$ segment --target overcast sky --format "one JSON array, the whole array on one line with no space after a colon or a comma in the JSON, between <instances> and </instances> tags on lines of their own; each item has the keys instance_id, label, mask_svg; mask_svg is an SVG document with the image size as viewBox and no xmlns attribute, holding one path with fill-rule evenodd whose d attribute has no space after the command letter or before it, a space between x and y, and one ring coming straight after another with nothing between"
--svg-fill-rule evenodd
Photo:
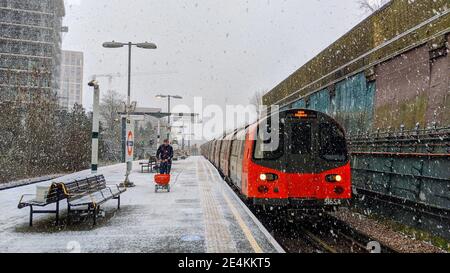
<instances>
[{"instance_id":1,"label":"overcast sky","mask_svg":"<svg viewBox=\"0 0 450 273\"><path fill-rule=\"evenodd\" d=\"M192 106L194 96L203 96L206 104L247 104L253 93L259 90L269 90L362 20L364 16L356 0L161 0L66 0L66 16L64 22L70 31L64 35L63 49L83 51L85 58L84 106L91 110L92 96L86 84L93 74L122 73L124 77L114 79L113 83L114 89L126 95L127 49L105 49L101 46L104 41L138 42L147 41L155 42L158 46L157 50L133 49L132 99L137 100L140 107L167 107L166 103L155 99L155 95L162 93L181 95L186 98L179 102ZM108 79L100 79L103 91L108 89Z\"/></svg>"}]
</instances>

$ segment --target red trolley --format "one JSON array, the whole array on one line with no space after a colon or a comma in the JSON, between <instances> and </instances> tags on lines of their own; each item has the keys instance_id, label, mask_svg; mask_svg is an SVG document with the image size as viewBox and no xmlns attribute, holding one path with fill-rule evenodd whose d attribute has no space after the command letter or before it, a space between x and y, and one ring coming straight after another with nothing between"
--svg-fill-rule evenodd
<instances>
[{"instance_id":1,"label":"red trolley","mask_svg":"<svg viewBox=\"0 0 450 273\"><path fill-rule=\"evenodd\" d=\"M158 192L158 190L165 190L168 192L170 192L170 174L158 174L154 176L155 184L155 192Z\"/></svg>"}]
</instances>

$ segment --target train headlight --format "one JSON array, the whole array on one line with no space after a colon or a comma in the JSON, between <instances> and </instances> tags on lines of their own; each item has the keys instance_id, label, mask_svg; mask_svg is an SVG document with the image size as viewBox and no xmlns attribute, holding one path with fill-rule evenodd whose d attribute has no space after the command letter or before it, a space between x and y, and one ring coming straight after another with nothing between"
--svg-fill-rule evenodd
<instances>
[{"instance_id":1,"label":"train headlight","mask_svg":"<svg viewBox=\"0 0 450 273\"><path fill-rule=\"evenodd\" d=\"M259 177L261 181L268 181L270 182L278 180L278 175L270 173L264 173L259 175L261 176Z\"/></svg>"},{"instance_id":2,"label":"train headlight","mask_svg":"<svg viewBox=\"0 0 450 273\"><path fill-rule=\"evenodd\" d=\"M331 174L333 175L327 175L326 177L326 181L329 182L341 182L343 179L341 175L335 174Z\"/></svg>"}]
</instances>

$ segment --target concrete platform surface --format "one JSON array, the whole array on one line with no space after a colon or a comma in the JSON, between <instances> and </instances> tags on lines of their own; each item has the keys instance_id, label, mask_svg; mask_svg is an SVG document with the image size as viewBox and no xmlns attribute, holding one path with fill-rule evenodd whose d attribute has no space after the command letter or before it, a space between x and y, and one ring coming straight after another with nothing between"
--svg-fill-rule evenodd
<instances>
[{"instance_id":1,"label":"concrete platform surface","mask_svg":"<svg viewBox=\"0 0 450 273\"><path fill-rule=\"evenodd\" d=\"M135 161L130 180L136 184L135 188L130 188L122 195L121 210L116 209L116 201L112 200L102 206L105 216L100 218L97 226L92 227L90 219L82 219L69 226L64 224L59 227L53 225L54 215L35 215L34 226L28 228L28 218L29 212L27 208L19 210L17 204L22 194L35 192L35 187L52 181L0 191L0 252L126 252L225 253L241 253L284 252L281 248L261 224L222 179L216 169L202 157L191 157L185 160L174 162L172 174L171 193L161 192L155 193L153 179L153 174L140 173L139 163ZM124 164L99 168L99 173L104 175L109 184L117 184L123 181L125 168ZM56 179L54 181L63 181L90 176L90 171L87 170ZM63 200L62 205L64 218L67 204Z\"/></svg>"}]
</instances>

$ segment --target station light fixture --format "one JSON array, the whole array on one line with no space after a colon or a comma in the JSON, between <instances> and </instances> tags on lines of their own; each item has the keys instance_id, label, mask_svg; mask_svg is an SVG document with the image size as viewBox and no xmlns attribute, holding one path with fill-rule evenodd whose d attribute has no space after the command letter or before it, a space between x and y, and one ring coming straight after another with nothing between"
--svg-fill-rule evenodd
<instances>
[{"instance_id":1,"label":"station light fixture","mask_svg":"<svg viewBox=\"0 0 450 273\"><path fill-rule=\"evenodd\" d=\"M125 46L125 44L123 43L113 41L111 42L104 42L103 45L104 48L120 48Z\"/></svg>"},{"instance_id":2,"label":"station light fixture","mask_svg":"<svg viewBox=\"0 0 450 273\"><path fill-rule=\"evenodd\" d=\"M156 44L147 42L143 42L145 43L138 43L135 45L139 48L148 49L157 49L157 48Z\"/></svg>"}]
</instances>

